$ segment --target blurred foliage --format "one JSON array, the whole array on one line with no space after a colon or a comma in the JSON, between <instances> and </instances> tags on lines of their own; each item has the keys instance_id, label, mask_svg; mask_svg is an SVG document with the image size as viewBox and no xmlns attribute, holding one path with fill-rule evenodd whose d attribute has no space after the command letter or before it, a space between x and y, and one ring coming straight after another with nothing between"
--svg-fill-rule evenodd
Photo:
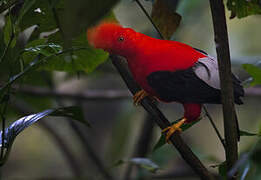
<instances>
[{"instance_id":1,"label":"blurred foliage","mask_svg":"<svg viewBox=\"0 0 261 180\"><path fill-rule=\"evenodd\" d=\"M245 70L250 74L253 79L252 83L251 81L251 86L260 85L261 85L261 68L258 67L254 65L250 64L244 64L242 65Z\"/></svg>"},{"instance_id":2,"label":"blurred foliage","mask_svg":"<svg viewBox=\"0 0 261 180\"><path fill-rule=\"evenodd\" d=\"M159 166L151 160L147 158L146 158L134 157L136 158L132 158L127 160L120 160L114 165L116 166L123 165L121 164L128 163L139 166L147 170L152 173L156 173L157 171L158 169L159 171Z\"/></svg>"},{"instance_id":3,"label":"blurred foliage","mask_svg":"<svg viewBox=\"0 0 261 180\"><path fill-rule=\"evenodd\" d=\"M172 6L169 6L166 0L156 0L153 5L151 16L156 26L157 26L164 37L164 39L170 39L173 34L177 29L180 24L181 20L181 16L170 8Z\"/></svg>"},{"instance_id":4,"label":"blurred foliage","mask_svg":"<svg viewBox=\"0 0 261 180\"><path fill-rule=\"evenodd\" d=\"M227 0L227 7L231 12L231 18L235 17L236 15L239 19L240 18L246 17L250 15L261 14L261 4L260 0Z\"/></svg>"},{"instance_id":5,"label":"blurred foliage","mask_svg":"<svg viewBox=\"0 0 261 180\"><path fill-rule=\"evenodd\" d=\"M102 18L107 15L109 19L114 17L110 10L117 2L117 0L106 1L106 3L99 3L91 1L82 1L74 2L63 0L26 0L14 2L10 4L3 2L1 8L6 7L7 13L3 14L5 22L3 28L0 32L0 37L2 41L0 43L0 52L2 52L0 62L0 77L1 84L0 91L1 107L0 112L2 121L4 121L6 114L6 107L10 100L4 97L9 97L11 92L11 87L14 82L24 84L32 84L42 86L51 86L52 76L50 71L57 70L73 73L81 71L90 72L107 59L108 54L101 50L97 50L89 46L86 37L85 32L88 27ZM6 143L9 148L17 135L25 128L47 115L71 117L88 125L84 120L82 111L77 107L68 107L70 108L51 109L32 115L27 116L16 121L9 127L5 130ZM33 103L50 105L50 100L44 101L40 103L35 102L33 98L26 96L17 96L17 98L28 104ZM72 18L70 22L75 24L68 24L68 17ZM3 164L8 156L9 149L7 152ZM34 108L43 106L32 105ZM87 12L86 7L90 9ZM82 18L80 23L79 17ZM14 7L10 5L14 3ZM43 70L47 70L43 74ZM37 72L36 70L42 70Z\"/></svg>"}]
</instances>

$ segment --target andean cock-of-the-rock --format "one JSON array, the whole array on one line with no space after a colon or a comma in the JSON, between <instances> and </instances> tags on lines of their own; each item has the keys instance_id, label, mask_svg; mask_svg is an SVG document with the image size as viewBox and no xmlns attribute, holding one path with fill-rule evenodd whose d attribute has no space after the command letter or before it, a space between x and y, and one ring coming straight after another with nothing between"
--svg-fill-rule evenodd
<instances>
[{"instance_id":1,"label":"andean cock-of-the-rock","mask_svg":"<svg viewBox=\"0 0 261 180\"><path fill-rule=\"evenodd\" d=\"M179 122L163 130L166 134L167 141L176 130L181 130L180 127L183 123L189 123L195 121L200 117L202 105L206 103L213 104L221 104L221 96L219 74L217 60L202 51L180 42L175 41L155 39L144 34L137 32L130 28L125 28L118 24L114 23L102 23L87 30L87 38L90 44L96 48L100 48L110 53L125 57L128 63L128 66L135 80L143 89L135 94L133 98L136 105L140 100L147 96L155 97L158 100L165 102L177 102L183 104L184 110L184 116ZM240 97L244 96L244 91L238 79L232 74L235 104L242 104Z\"/></svg>"}]
</instances>

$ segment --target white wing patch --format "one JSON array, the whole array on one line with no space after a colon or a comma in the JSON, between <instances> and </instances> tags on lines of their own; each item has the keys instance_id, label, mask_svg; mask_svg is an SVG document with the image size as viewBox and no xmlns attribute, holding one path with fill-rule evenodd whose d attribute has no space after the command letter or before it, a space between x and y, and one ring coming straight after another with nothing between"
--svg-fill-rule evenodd
<instances>
[{"instance_id":1,"label":"white wing patch","mask_svg":"<svg viewBox=\"0 0 261 180\"><path fill-rule=\"evenodd\" d=\"M208 56L209 57L200 58L197 63L194 67L194 71L197 76L206 83L210 86L217 89L220 89L220 82L219 75L218 64L217 59L216 59L212 57Z\"/></svg>"}]
</instances>

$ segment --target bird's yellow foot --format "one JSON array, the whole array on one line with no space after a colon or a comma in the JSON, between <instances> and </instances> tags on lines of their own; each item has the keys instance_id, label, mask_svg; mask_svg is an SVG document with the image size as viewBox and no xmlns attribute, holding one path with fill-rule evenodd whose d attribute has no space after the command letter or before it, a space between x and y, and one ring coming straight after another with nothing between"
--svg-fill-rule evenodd
<instances>
[{"instance_id":1,"label":"bird's yellow foot","mask_svg":"<svg viewBox=\"0 0 261 180\"><path fill-rule=\"evenodd\" d=\"M181 133L182 129L180 127L183 125L186 120L186 118L183 118L183 119L176 123L170 126L169 126L161 131L163 132L161 133L166 133L166 142L170 143L169 138L170 140L170 138L174 133L176 131L180 131Z\"/></svg>"},{"instance_id":2,"label":"bird's yellow foot","mask_svg":"<svg viewBox=\"0 0 261 180\"><path fill-rule=\"evenodd\" d=\"M137 106L143 98L147 97L148 96L150 95L146 92L147 91L141 90L137 92L133 97L133 101L134 105L136 105Z\"/></svg>"}]
</instances>

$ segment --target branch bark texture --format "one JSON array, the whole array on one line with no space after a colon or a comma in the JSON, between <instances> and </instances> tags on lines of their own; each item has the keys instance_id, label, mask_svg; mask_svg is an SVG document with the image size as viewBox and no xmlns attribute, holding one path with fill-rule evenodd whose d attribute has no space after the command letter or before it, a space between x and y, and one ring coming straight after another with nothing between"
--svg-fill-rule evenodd
<instances>
[{"instance_id":1,"label":"branch bark texture","mask_svg":"<svg viewBox=\"0 0 261 180\"><path fill-rule=\"evenodd\" d=\"M187 163L201 178L202 179L207 180L214 179L213 177L206 168L182 139L179 132L177 132L172 135L170 139L171 142L176 148L182 157ZM126 66L123 61L124 59L118 56L112 55L110 57L112 61L112 62L118 71L128 87L132 94L134 94L140 90L139 86L134 80L130 74ZM157 107L152 101L150 98L145 98L140 102L143 107L155 121L156 124L162 129L166 128L166 127L170 126L170 122L168 120Z\"/></svg>"},{"instance_id":2,"label":"branch bark texture","mask_svg":"<svg viewBox=\"0 0 261 180\"><path fill-rule=\"evenodd\" d=\"M231 66L229 46L227 29L225 13L224 5L222 0L210 0L210 4L214 28L216 48L218 60L220 80L221 86L221 92L223 108L225 140L226 146L225 150L226 152L226 161L228 169L232 168L238 158L238 154L237 137L238 137L237 126L234 103L234 95L233 90Z\"/></svg>"}]
</instances>

